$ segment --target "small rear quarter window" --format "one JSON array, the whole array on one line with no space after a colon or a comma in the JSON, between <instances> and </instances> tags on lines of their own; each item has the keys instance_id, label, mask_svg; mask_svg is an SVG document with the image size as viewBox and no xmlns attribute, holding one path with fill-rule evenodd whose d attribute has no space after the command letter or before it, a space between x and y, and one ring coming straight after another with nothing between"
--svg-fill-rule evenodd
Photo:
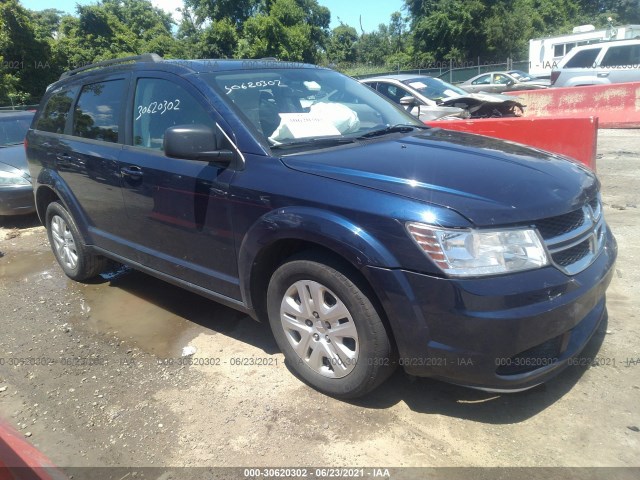
<instances>
[{"instance_id":1,"label":"small rear quarter window","mask_svg":"<svg viewBox=\"0 0 640 480\"><path fill-rule=\"evenodd\" d=\"M62 91L54 94L50 97L37 121L35 128L43 131L57 133L64 133L66 121L77 90L73 89Z\"/></svg>"}]
</instances>

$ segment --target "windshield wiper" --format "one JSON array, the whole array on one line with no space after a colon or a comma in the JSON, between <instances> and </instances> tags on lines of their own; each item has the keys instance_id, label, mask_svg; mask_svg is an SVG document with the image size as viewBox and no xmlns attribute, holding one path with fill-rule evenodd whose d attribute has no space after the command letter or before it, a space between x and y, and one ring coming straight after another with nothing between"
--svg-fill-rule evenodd
<instances>
[{"instance_id":1,"label":"windshield wiper","mask_svg":"<svg viewBox=\"0 0 640 480\"><path fill-rule=\"evenodd\" d=\"M311 138L289 141L280 143L271 147L271 149L281 149L309 146L315 147L332 146L354 143L356 139L348 137L318 137L316 138Z\"/></svg>"},{"instance_id":2,"label":"windshield wiper","mask_svg":"<svg viewBox=\"0 0 640 480\"><path fill-rule=\"evenodd\" d=\"M385 135L391 133L404 132L408 133L416 129L427 129L431 128L425 125L403 124L395 124L397 125L392 125L379 129L368 132L356 138L361 139L370 138Z\"/></svg>"}]
</instances>

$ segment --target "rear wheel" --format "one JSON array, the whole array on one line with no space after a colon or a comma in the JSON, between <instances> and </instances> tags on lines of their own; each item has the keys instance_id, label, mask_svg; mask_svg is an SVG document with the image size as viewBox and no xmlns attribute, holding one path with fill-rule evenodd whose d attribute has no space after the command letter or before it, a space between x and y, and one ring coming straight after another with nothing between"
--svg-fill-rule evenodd
<instances>
[{"instance_id":1,"label":"rear wheel","mask_svg":"<svg viewBox=\"0 0 640 480\"><path fill-rule=\"evenodd\" d=\"M64 207L59 202L52 202L48 207L46 213L46 225L49 241L56 259L67 276L74 280L79 281L87 280L98 275L106 268L108 260L101 256L92 253L84 243L73 219Z\"/></svg>"},{"instance_id":2,"label":"rear wheel","mask_svg":"<svg viewBox=\"0 0 640 480\"><path fill-rule=\"evenodd\" d=\"M392 345L382 320L372 302L354 280L342 272L340 267L332 266L311 257L290 260L278 268L272 276L268 290L268 310L270 324L277 342L292 369L311 386L329 395L342 398L353 398L364 395L379 385L393 372Z\"/></svg>"}]
</instances>

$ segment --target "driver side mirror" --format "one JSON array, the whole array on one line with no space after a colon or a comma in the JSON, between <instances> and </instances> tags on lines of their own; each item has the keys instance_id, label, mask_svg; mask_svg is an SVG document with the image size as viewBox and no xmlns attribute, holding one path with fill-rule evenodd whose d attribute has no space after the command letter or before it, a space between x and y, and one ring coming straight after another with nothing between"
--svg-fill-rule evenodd
<instances>
[{"instance_id":1,"label":"driver side mirror","mask_svg":"<svg viewBox=\"0 0 640 480\"><path fill-rule=\"evenodd\" d=\"M408 95L401 98L400 99L400 105L404 106L408 108L413 106L417 103L418 103L415 97L411 95Z\"/></svg>"},{"instance_id":2,"label":"driver side mirror","mask_svg":"<svg viewBox=\"0 0 640 480\"><path fill-rule=\"evenodd\" d=\"M202 124L190 124L170 127L165 132L163 142L163 147L165 155L169 157L182 159L193 160L211 161L228 165L234 157L233 151L222 149L222 136L216 129Z\"/></svg>"}]
</instances>

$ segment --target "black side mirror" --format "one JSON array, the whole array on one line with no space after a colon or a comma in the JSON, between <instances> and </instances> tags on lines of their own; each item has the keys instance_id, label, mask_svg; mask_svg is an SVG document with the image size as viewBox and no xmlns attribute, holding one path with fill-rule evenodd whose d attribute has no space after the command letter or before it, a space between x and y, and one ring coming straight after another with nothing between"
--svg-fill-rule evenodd
<instances>
[{"instance_id":1,"label":"black side mirror","mask_svg":"<svg viewBox=\"0 0 640 480\"><path fill-rule=\"evenodd\" d=\"M169 157L192 160L212 161L229 164L234 156L233 152L229 150L221 149L222 143L221 135L215 128L200 124L191 124L187 125L180 125L169 128L165 132L163 143L163 147L165 154Z\"/></svg>"}]
</instances>

